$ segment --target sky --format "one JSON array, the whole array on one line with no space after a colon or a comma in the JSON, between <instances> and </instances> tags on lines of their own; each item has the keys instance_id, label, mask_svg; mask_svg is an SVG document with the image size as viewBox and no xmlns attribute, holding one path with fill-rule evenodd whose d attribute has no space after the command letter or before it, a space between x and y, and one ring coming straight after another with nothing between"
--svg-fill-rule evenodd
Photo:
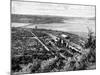
<instances>
[{"instance_id":1,"label":"sky","mask_svg":"<svg viewBox=\"0 0 100 75\"><path fill-rule=\"evenodd\" d=\"M20 14L35 15L50 15L59 16L63 16L68 17L66 16L71 17L95 17L95 6L90 6L76 5L62 4L56 4L46 3L32 2L28 2L22 1L24 2L20 1L12 1L12 5L11 9L12 7L12 12L10 13L15 14Z\"/></svg>"},{"instance_id":2,"label":"sky","mask_svg":"<svg viewBox=\"0 0 100 75\"><path fill-rule=\"evenodd\" d=\"M14 14L18 14L29 15L48 15L57 16L72 17L86 17L88 18L91 17L89 18L93 17L94 19L95 15L95 6L89 6L77 5L65 4L61 4L47 3L33 2L17 1L12 1L12 12L10 13ZM80 32L88 32L87 26L88 27L94 32L95 32L95 18L94 20L82 19L77 19L77 18L73 20L67 20L63 21L66 23L61 24L57 23L59 24L38 24L38 27L41 28L56 30L65 31ZM23 26L27 26L26 24L21 24L23 25L19 24L13 23L12 26L16 26L20 25ZM34 25L30 25L32 26L28 26L31 27L34 27Z\"/></svg>"}]
</instances>

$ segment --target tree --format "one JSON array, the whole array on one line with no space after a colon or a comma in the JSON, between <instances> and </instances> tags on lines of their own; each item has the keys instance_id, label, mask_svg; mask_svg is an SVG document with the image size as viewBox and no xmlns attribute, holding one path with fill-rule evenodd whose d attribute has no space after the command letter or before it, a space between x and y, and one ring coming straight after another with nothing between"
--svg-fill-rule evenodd
<instances>
[{"instance_id":1,"label":"tree","mask_svg":"<svg viewBox=\"0 0 100 75\"><path fill-rule=\"evenodd\" d=\"M95 49L94 45L95 47L95 39L96 41L94 34L93 36L94 32L91 32L93 31L88 28L88 37L87 41L85 45L85 49L86 48L94 47Z\"/></svg>"}]
</instances>

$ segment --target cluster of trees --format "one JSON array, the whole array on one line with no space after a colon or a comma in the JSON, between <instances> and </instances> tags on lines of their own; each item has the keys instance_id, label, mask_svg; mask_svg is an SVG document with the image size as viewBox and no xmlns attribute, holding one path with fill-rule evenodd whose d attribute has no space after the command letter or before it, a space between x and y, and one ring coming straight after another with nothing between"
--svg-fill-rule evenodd
<instances>
[{"instance_id":1,"label":"cluster of trees","mask_svg":"<svg viewBox=\"0 0 100 75\"><path fill-rule=\"evenodd\" d=\"M87 66L90 64L92 64L92 66L95 65L95 67L96 67L95 63L96 65L96 37L94 33L94 31L93 33L90 29L88 33L88 38L86 43L85 44L85 48L90 50L89 51L89 52L86 58L85 60L84 58L85 63L88 64Z\"/></svg>"}]
</instances>

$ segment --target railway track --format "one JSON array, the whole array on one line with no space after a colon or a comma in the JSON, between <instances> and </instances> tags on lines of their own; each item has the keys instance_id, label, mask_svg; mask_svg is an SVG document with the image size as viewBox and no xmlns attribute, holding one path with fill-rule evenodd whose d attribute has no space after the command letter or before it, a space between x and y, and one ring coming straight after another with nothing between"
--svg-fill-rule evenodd
<instances>
[{"instance_id":1,"label":"railway track","mask_svg":"<svg viewBox=\"0 0 100 75\"><path fill-rule=\"evenodd\" d=\"M36 34L29 30L28 30L34 37L33 38L37 39L47 51L50 51L48 47L37 37L39 36L36 36Z\"/></svg>"}]
</instances>

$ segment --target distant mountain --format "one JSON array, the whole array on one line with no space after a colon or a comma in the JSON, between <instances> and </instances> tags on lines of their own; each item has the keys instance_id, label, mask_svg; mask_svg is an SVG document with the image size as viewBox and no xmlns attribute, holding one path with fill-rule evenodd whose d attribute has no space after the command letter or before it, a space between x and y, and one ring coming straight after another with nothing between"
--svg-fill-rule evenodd
<instances>
[{"instance_id":1,"label":"distant mountain","mask_svg":"<svg viewBox=\"0 0 100 75\"><path fill-rule=\"evenodd\" d=\"M44 15L46 16L42 15L44 16L40 15L24 15L12 14L11 17L11 22L22 23L30 23L37 24L41 24L54 23L64 23L63 20L63 18L62 17L52 16Z\"/></svg>"},{"instance_id":2,"label":"distant mountain","mask_svg":"<svg viewBox=\"0 0 100 75\"><path fill-rule=\"evenodd\" d=\"M12 14L11 17L11 22L22 23L27 23L40 24L44 24L57 23L64 23L64 20L68 20L81 19L86 19L93 20L96 18L94 17L89 18L83 17L70 17L58 16L44 15L28 15L16 14Z\"/></svg>"}]
</instances>

